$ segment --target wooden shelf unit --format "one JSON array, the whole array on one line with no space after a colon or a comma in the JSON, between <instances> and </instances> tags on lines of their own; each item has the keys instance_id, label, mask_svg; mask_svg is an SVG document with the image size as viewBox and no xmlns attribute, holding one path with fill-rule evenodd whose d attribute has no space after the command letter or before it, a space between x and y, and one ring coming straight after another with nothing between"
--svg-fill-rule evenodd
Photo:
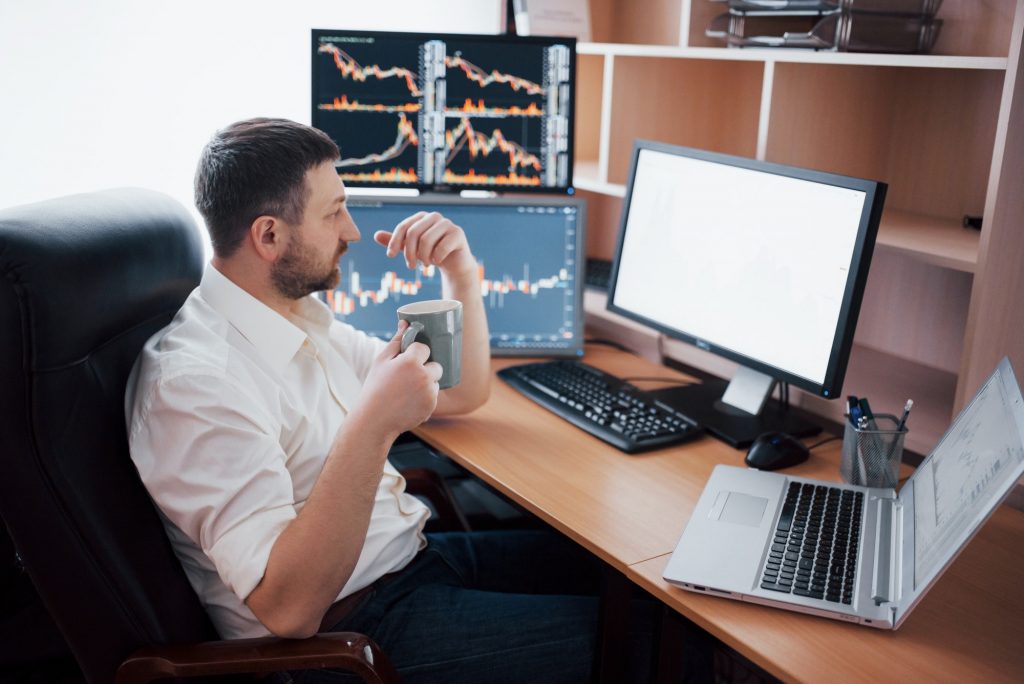
<instances>
[{"instance_id":1,"label":"wooden shelf unit","mask_svg":"<svg viewBox=\"0 0 1024 684\"><path fill-rule=\"evenodd\" d=\"M844 391L870 393L874 399L916 394L914 450L928 452L958 410L1005 354L1024 372L1024 240L1024 80L1021 57L1024 0L945 0L938 16L945 22L932 55L908 55L729 49L702 33L709 20L725 7L707 0L591 0L594 43L580 43L575 184L589 203L588 257L613 257L634 139L642 138L884 181L890 186ZM658 344L654 334L603 311L604 299L587 300L588 321L605 335L620 336L652 357L663 349L671 356L714 372L717 362L687 344ZM800 400L812 410L831 416L832 404L803 394ZM961 227L964 214L983 217L982 232Z\"/></svg>"}]
</instances>

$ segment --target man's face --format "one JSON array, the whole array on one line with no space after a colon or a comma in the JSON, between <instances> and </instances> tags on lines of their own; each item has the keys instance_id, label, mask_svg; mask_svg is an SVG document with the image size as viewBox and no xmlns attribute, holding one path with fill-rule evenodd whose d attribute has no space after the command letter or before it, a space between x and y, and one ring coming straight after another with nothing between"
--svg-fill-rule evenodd
<instances>
[{"instance_id":1,"label":"man's face","mask_svg":"<svg viewBox=\"0 0 1024 684\"><path fill-rule=\"evenodd\" d=\"M292 227L289 242L284 253L274 264L271 271L272 282L281 294L292 299L299 299L313 292L332 289L339 284L341 275L338 263L349 242L358 241L360 234L345 204L346 198L344 185L329 161L307 171L305 181L308 191L308 197L301 223Z\"/></svg>"}]
</instances>

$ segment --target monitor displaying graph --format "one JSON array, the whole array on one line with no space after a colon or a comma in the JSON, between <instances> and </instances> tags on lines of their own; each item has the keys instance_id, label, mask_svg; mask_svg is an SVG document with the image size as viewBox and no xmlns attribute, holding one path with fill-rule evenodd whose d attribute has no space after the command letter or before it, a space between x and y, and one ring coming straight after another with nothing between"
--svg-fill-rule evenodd
<instances>
[{"instance_id":1,"label":"monitor displaying graph","mask_svg":"<svg viewBox=\"0 0 1024 684\"><path fill-rule=\"evenodd\" d=\"M397 326L396 308L413 301L443 298L441 273L434 266L408 269L402 256L387 258L385 248L372 241L375 230L388 230L417 211L438 211L463 228L478 265L478 274L489 327L492 352L498 355L528 355L581 356L583 331L581 306L582 288L580 261L584 243L585 202L575 199L442 199L402 198L363 199L350 197L347 205L363 237L340 258L341 281L337 288L322 295L337 319L384 340L393 336Z\"/></svg>"},{"instance_id":2,"label":"monitor displaying graph","mask_svg":"<svg viewBox=\"0 0 1024 684\"><path fill-rule=\"evenodd\" d=\"M330 135L340 148L339 175L350 186L422 188L440 191L468 189L525 190L571 193L575 42L572 38L531 38L525 37L314 30L312 34L312 125Z\"/></svg>"}]
</instances>

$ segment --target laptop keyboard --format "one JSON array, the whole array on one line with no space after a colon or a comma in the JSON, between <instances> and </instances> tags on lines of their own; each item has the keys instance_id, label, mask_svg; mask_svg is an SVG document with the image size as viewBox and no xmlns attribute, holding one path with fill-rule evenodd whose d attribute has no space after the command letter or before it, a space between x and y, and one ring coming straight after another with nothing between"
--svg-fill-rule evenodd
<instances>
[{"instance_id":1,"label":"laptop keyboard","mask_svg":"<svg viewBox=\"0 0 1024 684\"><path fill-rule=\"evenodd\" d=\"M860 535L863 493L822 485L792 482L789 487L761 580L760 588L850 605L852 601Z\"/></svg>"}]
</instances>

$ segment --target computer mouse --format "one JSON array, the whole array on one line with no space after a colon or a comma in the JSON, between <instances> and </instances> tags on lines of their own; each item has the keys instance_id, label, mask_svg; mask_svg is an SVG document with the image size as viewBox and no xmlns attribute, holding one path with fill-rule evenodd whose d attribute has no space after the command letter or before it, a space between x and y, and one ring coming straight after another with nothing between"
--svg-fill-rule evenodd
<instances>
[{"instance_id":1,"label":"computer mouse","mask_svg":"<svg viewBox=\"0 0 1024 684\"><path fill-rule=\"evenodd\" d=\"M776 432L767 432L758 436L751 445L746 455L745 462L750 467L761 470L775 470L794 466L804 462L809 458L810 450L796 438L788 434Z\"/></svg>"}]
</instances>

